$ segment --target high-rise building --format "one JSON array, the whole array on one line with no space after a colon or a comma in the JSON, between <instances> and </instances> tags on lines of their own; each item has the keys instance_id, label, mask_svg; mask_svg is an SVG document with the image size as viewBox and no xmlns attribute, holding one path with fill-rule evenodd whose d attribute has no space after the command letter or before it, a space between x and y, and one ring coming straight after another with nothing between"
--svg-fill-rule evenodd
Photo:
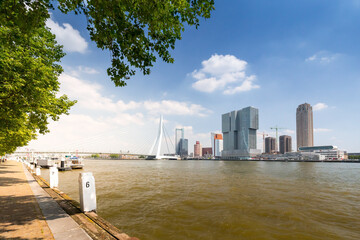
<instances>
[{"instance_id":1,"label":"high-rise building","mask_svg":"<svg viewBox=\"0 0 360 240\"><path fill-rule=\"evenodd\" d=\"M266 137L265 140L265 153L272 153L276 152L276 139L273 137Z\"/></svg>"},{"instance_id":2,"label":"high-rise building","mask_svg":"<svg viewBox=\"0 0 360 240\"><path fill-rule=\"evenodd\" d=\"M307 103L306 103L299 105L296 112L296 126L297 146L297 150L301 147L310 147L314 145L313 130L313 114L311 105Z\"/></svg>"},{"instance_id":3,"label":"high-rise building","mask_svg":"<svg viewBox=\"0 0 360 240\"><path fill-rule=\"evenodd\" d=\"M218 158L221 157L221 153L223 149L223 138L222 134L211 133L211 138L212 152L213 150L212 154L215 158L218 157Z\"/></svg>"},{"instance_id":4,"label":"high-rise building","mask_svg":"<svg viewBox=\"0 0 360 240\"><path fill-rule=\"evenodd\" d=\"M283 135L279 137L280 141L280 153L282 153L283 154L287 152L291 152L292 150L292 140L291 136L285 135Z\"/></svg>"},{"instance_id":5,"label":"high-rise building","mask_svg":"<svg viewBox=\"0 0 360 240\"><path fill-rule=\"evenodd\" d=\"M201 145L199 141L196 141L196 144L194 146L194 157L198 157L202 156L202 149Z\"/></svg>"},{"instance_id":6,"label":"high-rise building","mask_svg":"<svg viewBox=\"0 0 360 240\"><path fill-rule=\"evenodd\" d=\"M175 131L175 153L176 155L180 155L181 147L180 143L181 139L184 139L184 128L176 128Z\"/></svg>"},{"instance_id":7,"label":"high-rise building","mask_svg":"<svg viewBox=\"0 0 360 240\"><path fill-rule=\"evenodd\" d=\"M257 134L256 132L259 126L259 118L258 109L252 107L248 107L237 111L233 111L222 115L222 124L223 142L223 146L222 157L226 159L247 159L255 156L261 153L261 151L257 149Z\"/></svg>"},{"instance_id":8,"label":"high-rise building","mask_svg":"<svg viewBox=\"0 0 360 240\"><path fill-rule=\"evenodd\" d=\"M179 155L182 157L187 157L188 155L188 139L186 139L182 138L181 140L180 138L180 151Z\"/></svg>"}]
</instances>

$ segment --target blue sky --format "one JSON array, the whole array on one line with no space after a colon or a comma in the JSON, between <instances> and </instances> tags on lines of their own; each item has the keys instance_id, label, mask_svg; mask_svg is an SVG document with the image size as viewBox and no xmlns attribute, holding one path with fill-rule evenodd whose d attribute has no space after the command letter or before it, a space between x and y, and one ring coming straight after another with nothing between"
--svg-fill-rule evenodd
<instances>
[{"instance_id":1,"label":"blue sky","mask_svg":"<svg viewBox=\"0 0 360 240\"><path fill-rule=\"evenodd\" d=\"M148 76L143 76L140 72L129 80L126 87L117 89L106 74L106 70L110 65L110 55L108 51L99 50L89 37L84 16L66 15L53 11L48 24L67 54L61 62L65 71L60 77L61 93L68 94L71 99L78 99L69 116L62 116L58 122L50 124L50 133L31 142L27 148L39 150L75 150L113 152L126 151L146 153L156 136L159 115L164 114L166 128L173 142L175 127L185 127L185 137L189 139L189 148L192 153L195 141L199 139L203 146L210 146L210 132L219 132L221 128L221 114L249 106L259 107L260 121L260 131L275 137L275 132L269 128L277 125L283 128L280 133L293 136L293 149L296 145L296 128L295 115L297 106L305 102L310 103L314 109L314 145L332 144L350 152L360 151L360 110L360 43L360 1L284 1L222 1L215 2L215 9L210 19L202 20L199 30L188 26L172 54L175 59L175 64L167 64L158 60ZM259 134L258 149L262 149L262 138Z\"/></svg>"}]
</instances>

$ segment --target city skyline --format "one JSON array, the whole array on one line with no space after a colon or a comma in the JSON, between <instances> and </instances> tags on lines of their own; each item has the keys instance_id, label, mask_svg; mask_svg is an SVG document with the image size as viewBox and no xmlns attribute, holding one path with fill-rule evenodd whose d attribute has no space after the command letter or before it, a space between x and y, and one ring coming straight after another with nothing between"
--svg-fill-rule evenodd
<instances>
[{"instance_id":1,"label":"city skyline","mask_svg":"<svg viewBox=\"0 0 360 240\"><path fill-rule=\"evenodd\" d=\"M77 17L73 14L63 15L56 10L51 12L51 19L48 24L67 54L61 62L65 71L60 77L61 92L78 101L67 116L61 116L59 122L50 122L50 133L40 137L24 148L41 150L66 149L117 152L125 150L146 152L156 134L159 114L163 114L171 140L175 138L173 129L183 127L190 147L198 140L205 146L211 146L209 135L213 132L221 132L221 114L247 106L254 106L259 109L259 132L265 132L274 138L276 133L269 128L276 125L285 129L279 130L279 135L288 135L296 139L296 117L293 110L300 104L306 102L313 106L314 128L314 145L335 145L350 152L359 152L360 140L353 134L360 131L358 124L360 113L356 110L360 97L353 91L360 88L359 76L360 50L356 41L359 34L356 24L360 18L359 13L360 5L353 2L334 1L330 3L315 3L310 1L294 2L280 1L270 4L265 1L251 2L234 2L230 5L218 0L211 18L201 22L199 29L187 28L172 54L175 60L175 64L168 64L158 61L151 70L151 75L143 76L139 73L128 81L125 88L115 88L105 71L110 65L109 53L98 49L89 38L83 14ZM262 137L258 136L258 148L262 149ZM294 139L291 147L296 150Z\"/></svg>"}]
</instances>

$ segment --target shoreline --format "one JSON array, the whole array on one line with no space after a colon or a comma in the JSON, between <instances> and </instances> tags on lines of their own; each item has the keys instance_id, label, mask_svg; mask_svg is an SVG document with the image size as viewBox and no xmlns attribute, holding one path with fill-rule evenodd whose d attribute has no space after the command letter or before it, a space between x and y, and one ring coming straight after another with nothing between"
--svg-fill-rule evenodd
<instances>
[{"instance_id":1,"label":"shoreline","mask_svg":"<svg viewBox=\"0 0 360 240\"><path fill-rule=\"evenodd\" d=\"M242 160L234 159L192 159L172 160L158 160L154 159L150 160L142 159L100 159L84 158L84 160L97 160L101 161L101 160L122 161L129 161L129 160L133 161L137 161L141 160L146 161L227 161L248 162L260 162L258 161L267 162L309 162L328 163L360 163L360 159L346 160L324 160L320 161L316 160L281 160L261 159L240 159Z\"/></svg>"},{"instance_id":2,"label":"shoreline","mask_svg":"<svg viewBox=\"0 0 360 240\"><path fill-rule=\"evenodd\" d=\"M40 176L35 175L28 167L24 166L24 171L28 171L29 174L33 177L36 182L51 198L55 200L60 207L85 231L91 238L97 240L106 239L129 240L140 240L135 237L131 237L126 234L106 220L101 217L95 212L82 212L80 208L80 203L70 198L67 194L56 188L50 188L49 183L45 179Z\"/></svg>"}]
</instances>

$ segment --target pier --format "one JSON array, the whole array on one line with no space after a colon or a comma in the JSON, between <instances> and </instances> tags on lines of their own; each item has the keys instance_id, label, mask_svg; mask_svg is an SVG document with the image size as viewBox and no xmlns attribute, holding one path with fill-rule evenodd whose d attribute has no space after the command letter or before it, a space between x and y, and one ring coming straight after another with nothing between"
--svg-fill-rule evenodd
<instances>
[{"instance_id":1,"label":"pier","mask_svg":"<svg viewBox=\"0 0 360 240\"><path fill-rule=\"evenodd\" d=\"M13 161L9 161L0 164L0 225L1 229L0 234L1 239L84 239L109 239L132 240L139 240L136 238L130 237L93 212L82 213L78 203L59 190L49 188L49 184L42 178L31 174L29 170L19 162Z\"/></svg>"}]
</instances>

